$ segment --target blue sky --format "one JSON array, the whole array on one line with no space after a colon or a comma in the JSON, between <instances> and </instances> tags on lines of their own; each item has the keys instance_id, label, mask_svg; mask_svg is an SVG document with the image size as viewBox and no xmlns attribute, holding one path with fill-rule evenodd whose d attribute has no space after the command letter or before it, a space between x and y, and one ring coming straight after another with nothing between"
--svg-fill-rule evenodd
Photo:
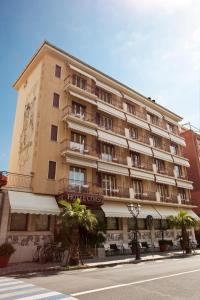
<instances>
[{"instance_id":1,"label":"blue sky","mask_svg":"<svg viewBox=\"0 0 200 300\"><path fill-rule=\"evenodd\" d=\"M35 51L45 39L126 84L145 95L154 98L159 103L167 107L183 117L185 122L191 122L196 126L200 128L200 2L196 0L86 0L40 0L28 1L0 0L0 99L1 103L0 114L0 170L7 170L16 104L17 94L12 88L12 84Z\"/></svg>"}]
</instances>

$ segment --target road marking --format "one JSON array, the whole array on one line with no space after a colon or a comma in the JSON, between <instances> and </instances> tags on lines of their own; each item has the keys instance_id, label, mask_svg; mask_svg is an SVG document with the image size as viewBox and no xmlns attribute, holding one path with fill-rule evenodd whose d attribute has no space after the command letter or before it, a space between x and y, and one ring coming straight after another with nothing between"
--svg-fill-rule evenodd
<instances>
[{"instance_id":1,"label":"road marking","mask_svg":"<svg viewBox=\"0 0 200 300\"><path fill-rule=\"evenodd\" d=\"M134 285L140 284L153 281L169 278L179 276L193 273L198 272L200 272L200 269L197 269L193 270L184 272L167 275L158 277L156 277L144 280L132 282L124 284L120 284L97 289L89 290L81 292L73 293L72 296L77 296L94 293L103 291L108 290L124 287Z\"/></svg>"},{"instance_id":2,"label":"road marking","mask_svg":"<svg viewBox=\"0 0 200 300\"><path fill-rule=\"evenodd\" d=\"M91 272L97 270L97 268L92 268L90 269L85 269L80 272L84 272L82 273L86 272Z\"/></svg>"},{"instance_id":3,"label":"road marking","mask_svg":"<svg viewBox=\"0 0 200 300\"><path fill-rule=\"evenodd\" d=\"M9 300L13 299L26 300L49 299L53 299L56 300L60 299L75 300L78 298L75 298L70 295L63 294L56 291L52 291L48 289L31 284L26 284L25 282L13 278L5 277L1 278L0 276L0 300Z\"/></svg>"}]
</instances>

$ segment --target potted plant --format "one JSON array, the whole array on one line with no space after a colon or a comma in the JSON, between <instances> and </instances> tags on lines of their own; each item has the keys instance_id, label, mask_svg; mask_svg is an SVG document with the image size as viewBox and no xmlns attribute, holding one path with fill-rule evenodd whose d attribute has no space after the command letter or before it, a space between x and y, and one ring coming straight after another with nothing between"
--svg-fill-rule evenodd
<instances>
[{"instance_id":1,"label":"potted plant","mask_svg":"<svg viewBox=\"0 0 200 300\"><path fill-rule=\"evenodd\" d=\"M5 243L1 245L0 246L0 268L6 267L8 264L10 257L15 251L14 247L10 244L9 243Z\"/></svg>"},{"instance_id":2,"label":"potted plant","mask_svg":"<svg viewBox=\"0 0 200 300\"><path fill-rule=\"evenodd\" d=\"M161 239L163 240L159 240L159 241L160 252L164 252L167 251L169 243L168 240Z\"/></svg>"}]
</instances>

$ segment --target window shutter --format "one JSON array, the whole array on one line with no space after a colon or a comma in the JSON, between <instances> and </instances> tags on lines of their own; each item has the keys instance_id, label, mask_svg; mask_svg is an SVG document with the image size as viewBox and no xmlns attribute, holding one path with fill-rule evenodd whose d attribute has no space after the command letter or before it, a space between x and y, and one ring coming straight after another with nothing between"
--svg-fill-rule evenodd
<instances>
[{"instance_id":1,"label":"window shutter","mask_svg":"<svg viewBox=\"0 0 200 300\"><path fill-rule=\"evenodd\" d=\"M51 140L53 141L57 141L57 139L58 127L54 125L51 125Z\"/></svg>"},{"instance_id":2,"label":"window shutter","mask_svg":"<svg viewBox=\"0 0 200 300\"><path fill-rule=\"evenodd\" d=\"M48 179L55 179L56 169L56 162L54 161L49 161L49 166L48 175Z\"/></svg>"}]
</instances>

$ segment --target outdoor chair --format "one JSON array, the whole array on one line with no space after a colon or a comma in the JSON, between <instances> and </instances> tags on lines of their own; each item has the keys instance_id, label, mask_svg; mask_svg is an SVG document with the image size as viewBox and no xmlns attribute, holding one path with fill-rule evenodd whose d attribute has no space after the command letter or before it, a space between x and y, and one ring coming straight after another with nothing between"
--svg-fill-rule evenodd
<instances>
[{"instance_id":1,"label":"outdoor chair","mask_svg":"<svg viewBox=\"0 0 200 300\"><path fill-rule=\"evenodd\" d=\"M145 251L143 252L148 252L149 248L150 248L148 243L146 242L140 242L140 246L141 250Z\"/></svg>"},{"instance_id":2,"label":"outdoor chair","mask_svg":"<svg viewBox=\"0 0 200 300\"><path fill-rule=\"evenodd\" d=\"M110 249L112 253L113 254L118 255L116 254L120 254L120 250L117 245L118 244L110 244Z\"/></svg>"}]
</instances>

